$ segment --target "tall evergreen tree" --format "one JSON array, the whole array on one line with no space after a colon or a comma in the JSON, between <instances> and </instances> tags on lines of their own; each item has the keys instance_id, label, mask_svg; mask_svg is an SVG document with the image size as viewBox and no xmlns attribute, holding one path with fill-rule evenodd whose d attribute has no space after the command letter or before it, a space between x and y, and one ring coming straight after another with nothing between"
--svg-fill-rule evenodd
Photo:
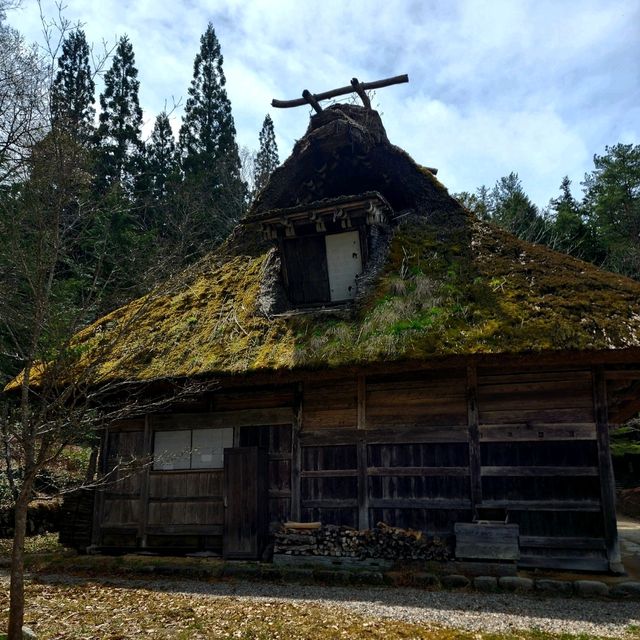
<instances>
[{"instance_id":1,"label":"tall evergreen tree","mask_svg":"<svg viewBox=\"0 0 640 640\"><path fill-rule=\"evenodd\" d=\"M180 174L175 142L168 115L163 111L156 118L151 136L145 147L144 169L141 173L138 185L139 202L144 209L144 229L154 229L161 234L165 232L166 220L171 199L175 194Z\"/></svg>"},{"instance_id":2,"label":"tall evergreen tree","mask_svg":"<svg viewBox=\"0 0 640 640\"><path fill-rule=\"evenodd\" d=\"M179 145L185 181L186 197L199 209L201 232L204 238L213 242L218 242L225 237L235 221L240 217L246 205L246 186L241 177L241 169L234 121L225 87L226 81L223 70L223 56L213 27L210 22L201 39L201 48L194 61L194 70L179 137Z\"/></svg>"},{"instance_id":3,"label":"tall evergreen tree","mask_svg":"<svg viewBox=\"0 0 640 640\"><path fill-rule=\"evenodd\" d=\"M265 117L259 136L259 150L256 159L254 174L254 192L257 193L263 188L271 175L279 163L278 150L274 132L273 121L268 113Z\"/></svg>"},{"instance_id":4,"label":"tall evergreen tree","mask_svg":"<svg viewBox=\"0 0 640 640\"><path fill-rule=\"evenodd\" d=\"M605 147L605 155L594 155L594 170L585 176L583 184L585 194L584 205L589 221L597 231L598 239L602 244L606 253L605 266L610 269L636 278L640 277L640 145L620 144Z\"/></svg>"},{"instance_id":5,"label":"tall evergreen tree","mask_svg":"<svg viewBox=\"0 0 640 640\"><path fill-rule=\"evenodd\" d=\"M584 221L581 207L571 193L571 180L565 175L560 186L560 195L556 198L551 199L548 210L552 217L552 229L548 244L555 249L588 260L594 261L598 258L595 254L595 248L589 226Z\"/></svg>"},{"instance_id":6,"label":"tall evergreen tree","mask_svg":"<svg viewBox=\"0 0 640 640\"><path fill-rule=\"evenodd\" d=\"M150 140L146 146L146 156L147 170L151 180L150 188L153 199L159 202L165 200L169 194L171 186L171 181L176 179L177 170L176 146L168 115L163 111L156 118Z\"/></svg>"},{"instance_id":7,"label":"tall evergreen tree","mask_svg":"<svg viewBox=\"0 0 640 640\"><path fill-rule=\"evenodd\" d=\"M503 177L497 181L491 193L489 211L490 219L510 232L526 240L537 242L544 242L546 238L546 226L543 218L539 215L538 210L526 194L517 173L512 172L507 176Z\"/></svg>"},{"instance_id":8,"label":"tall evergreen tree","mask_svg":"<svg viewBox=\"0 0 640 640\"><path fill-rule=\"evenodd\" d=\"M61 127L81 143L88 142L94 130L95 102L94 93L95 87L89 62L90 51L84 32L80 28L68 34L62 45L62 52L58 60L58 71L53 82L51 97L51 107L53 124Z\"/></svg>"},{"instance_id":9,"label":"tall evergreen tree","mask_svg":"<svg viewBox=\"0 0 640 640\"><path fill-rule=\"evenodd\" d=\"M98 160L96 169L99 190L105 190L117 183L125 193L132 193L134 178L138 170L143 147L141 139L142 112L138 99L139 84L133 49L127 36L123 36L119 41L113 58L112 65L105 75L105 88L100 97L100 124L97 131L98 151Z\"/></svg>"}]
</instances>

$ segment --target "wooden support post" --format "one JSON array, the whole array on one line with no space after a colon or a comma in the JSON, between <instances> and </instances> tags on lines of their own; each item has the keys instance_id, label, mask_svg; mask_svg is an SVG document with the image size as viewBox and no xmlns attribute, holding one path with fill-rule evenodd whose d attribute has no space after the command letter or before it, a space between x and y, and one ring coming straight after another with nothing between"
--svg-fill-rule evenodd
<instances>
[{"instance_id":1,"label":"wooden support post","mask_svg":"<svg viewBox=\"0 0 640 640\"><path fill-rule=\"evenodd\" d=\"M144 429L142 459L144 466L141 476L139 511L140 517L137 537L140 545L144 549L147 545L147 531L149 500L149 478L150 468L153 463L152 440L152 433L150 425L150 417L146 413L144 421Z\"/></svg>"},{"instance_id":2,"label":"wooden support post","mask_svg":"<svg viewBox=\"0 0 640 640\"><path fill-rule=\"evenodd\" d=\"M367 446L366 439L363 435L357 443L358 486L358 528L361 530L370 529L369 516L368 478L367 471Z\"/></svg>"},{"instance_id":3,"label":"wooden support post","mask_svg":"<svg viewBox=\"0 0 640 640\"><path fill-rule=\"evenodd\" d=\"M302 95L306 102L312 106L316 113L322 113L322 108L319 103L315 96L305 89L302 94Z\"/></svg>"},{"instance_id":4,"label":"wooden support post","mask_svg":"<svg viewBox=\"0 0 640 640\"><path fill-rule=\"evenodd\" d=\"M300 382L297 386L294 396L292 435L291 487L291 498L290 517L292 521L300 521L301 517L301 481L300 477L302 460L300 438L300 433L302 429L303 413L303 386Z\"/></svg>"},{"instance_id":5,"label":"wooden support post","mask_svg":"<svg viewBox=\"0 0 640 640\"><path fill-rule=\"evenodd\" d=\"M474 517L476 509L482 502L481 465L481 457L479 437L479 414L477 400L477 370L475 364L469 364L467 368L467 402L468 424L469 454L470 492L471 502L471 506Z\"/></svg>"},{"instance_id":6,"label":"wooden support post","mask_svg":"<svg viewBox=\"0 0 640 640\"><path fill-rule=\"evenodd\" d=\"M105 426L101 434L100 451L100 455L98 467L97 480L98 485L95 495L91 537L91 547L95 548L100 546L102 540L101 533L101 525L103 517L104 505L104 495L105 487L99 484L103 482L104 476L107 471L108 439L108 427Z\"/></svg>"},{"instance_id":7,"label":"wooden support post","mask_svg":"<svg viewBox=\"0 0 640 640\"><path fill-rule=\"evenodd\" d=\"M615 482L610 450L606 380L604 369L601 365L593 368L594 407L596 423L596 433L598 452L598 459L600 475L601 503L606 547L610 570L615 573L623 572L618 538L615 506L616 502L615 491Z\"/></svg>"},{"instance_id":8,"label":"wooden support post","mask_svg":"<svg viewBox=\"0 0 640 640\"><path fill-rule=\"evenodd\" d=\"M371 110L371 103L366 93L358 79L354 77L351 81L351 84L363 103L363 105L366 109Z\"/></svg>"},{"instance_id":9,"label":"wooden support post","mask_svg":"<svg viewBox=\"0 0 640 640\"><path fill-rule=\"evenodd\" d=\"M357 429L366 429L366 379L364 375L359 375L357 378Z\"/></svg>"}]
</instances>

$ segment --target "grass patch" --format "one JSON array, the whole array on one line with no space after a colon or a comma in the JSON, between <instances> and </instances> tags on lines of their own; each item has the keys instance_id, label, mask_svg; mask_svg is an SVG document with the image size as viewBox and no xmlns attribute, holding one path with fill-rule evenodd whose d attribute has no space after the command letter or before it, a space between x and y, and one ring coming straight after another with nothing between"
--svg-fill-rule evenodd
<instances>
[{"instance_id":1,"label":"grass patch","mask_svg":"<svg viewBox=\"0 0 640 640\"><path fill-rule=\"evenodd\" d=\"M25 540L25 556L48 554L68 554L69 552L66 548L58 543L58 533L47 533L47 534L28 537ZM0 557L10 557L12 552L13 538L2 538L0 541Z\"/></svg>"}]
</instances>

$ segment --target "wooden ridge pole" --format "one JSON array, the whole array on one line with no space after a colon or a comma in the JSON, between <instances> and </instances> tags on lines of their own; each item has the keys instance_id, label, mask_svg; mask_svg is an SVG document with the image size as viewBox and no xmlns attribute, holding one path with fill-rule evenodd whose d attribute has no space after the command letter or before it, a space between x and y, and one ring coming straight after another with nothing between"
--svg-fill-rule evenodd
<instances>
[{"instance_id":1,"label":"wooden ridge pole","mask_svg":"<svg viewBox=\"0 0 640 640\"><path fill-rule=\"evenodd\" d=\"M366 83L360 83L357 78L353 78L350 85L342 87L321 93L313 94L305 89L302 98L291 100L283 100L273 99L271 105L277 108L291 108L311 104L318 114L322 109L319 104L320 101L355 92L359 95L362 100L365 107L370 109L371 105L369 100L365 93L366 91L409 82L409 79L407 74L397 76Z\"/></svg>"}]
</instances>

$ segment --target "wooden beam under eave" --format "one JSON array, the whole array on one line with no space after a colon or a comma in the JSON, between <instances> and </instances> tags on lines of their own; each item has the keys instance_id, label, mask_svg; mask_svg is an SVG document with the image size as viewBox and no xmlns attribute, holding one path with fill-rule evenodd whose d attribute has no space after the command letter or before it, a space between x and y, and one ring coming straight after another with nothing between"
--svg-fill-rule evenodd
<instances>
[{"instance_id":1,"label":"wooden beam under eave","mask_svg":"<svg viewBox=\"0 0 640 640\"><path fill-rule=\"evenodd\" d=\"M139 511L140 517L137 537L140 545L144 549L147 545L147 531L149 503L149 475L153 457L152 446L153 435L150 424L150 418L146 413L144 423L143 448L143 458L145 466L141 476L141 480L139 504Z\"/></svg>"},{"instance_id":2,"label":"wooden beam under eave","mask_svg":"<svg viewBox=\"0 0 640 640\"><path fill-rule=\"evenodd\" d=\"M295 522L299 522L301 518L301 477L302 453L300 439L300 433L302 429L303 419L303 384L298 382L294 397L292 436L291 482L291 490L290 519Z\"/></svg>"},{"instance_id":3,"label":"wooden beam under eave","mask_svg":"<svg viewBox=\"0 0 640 640\"><path fill-rule=\"evenodd\" d=\"M369 507L367 461L367 446L366 437L364 434L359 440L357 444L358 485L357 483L358 493L358 526L359 530L365 530L370 528L369 515Z\"/></svg>"},{"instance_id":4,"label":"wooden beam under eave","mask_svg":"<svg viewBox=\"0 0 640 640\"><path fill-rule=\"evenodd\" d=\"M366 379L364 375L359 375L357 378L357 429L366 429Z\"/></svg>"},{"instance_id":5,"label":"wooden beam under eave","mask_svg":"<svg viewBox=\"0 0 640 640\"><path fill-rule=\"evenodd\" d=\"M480 449L479 426L479 412L477 400L477 369L475 363L472 363L467 366L467 406L469 453L470 491L472 512L475 516L476 507L482 503L481 455Z\"/></svg>"},{"instance_id":6,"label":"wooden beam under eave","mask_svg":"<svg viewBox=\"0 0 640 640\"><path fill-rule=\"evenodd\" d=\"M95 493L93 518L92 522L91 543L91 548L98 548L102 543L102 537L101 526L103 521L104 507L104 495L105 487L100 483L104 482L104 477L107 472L109 427L105 426L101 433L100 454L97 477L98 486Z\"/></svg>"},{"instance_id":7,"label":"wooden beam under eave","mask_svg":"<svg viewBox=\"0 0 640 640\"><path fill-rule=\"evenodd\" d=\"M610 570L614 573L623 573L617 528L615 482L610 449L606 381L603 366L599 365L592 369L593 384L594 411L596 419L596 433L598 453L598 464L600 473L601 505L608 562Z\"/></svg>"}]
</instances>

